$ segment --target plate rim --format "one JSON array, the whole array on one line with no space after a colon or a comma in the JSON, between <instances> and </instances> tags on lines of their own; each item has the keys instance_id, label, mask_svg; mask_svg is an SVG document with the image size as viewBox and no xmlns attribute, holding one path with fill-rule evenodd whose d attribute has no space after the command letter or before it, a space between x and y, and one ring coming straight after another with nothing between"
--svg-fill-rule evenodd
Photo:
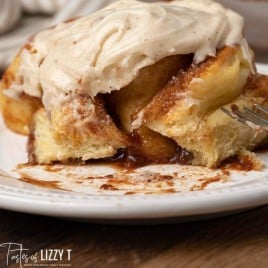
<instances>
[{"instance_id":1,"label":"plate rim","mask_svg":"<svg viewBox=\"0 0 268 268\"><path fill-rule=\"evenodd\" d=\"M244 209L268 204L268 177L266 180L238 187L229 187L222 189L216 189L176 193L156 195L135 195L131 196L101 195L93 195L77 193L72 193L64 191L56 191L56 194L51 191L39 191L20 189L10 186L0 185L0 207L4 209L41 215L72 218L97 219L151 219L200 215L204 215Z\"/></svg>"}]
</instances>

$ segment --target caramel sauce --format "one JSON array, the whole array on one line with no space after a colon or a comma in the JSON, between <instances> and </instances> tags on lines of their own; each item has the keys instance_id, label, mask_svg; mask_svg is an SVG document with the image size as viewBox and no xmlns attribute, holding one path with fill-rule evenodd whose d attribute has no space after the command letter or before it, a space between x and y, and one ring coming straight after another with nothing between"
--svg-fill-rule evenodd
<instances>
[{"instance_id":1,"label":"caramel sauce","mask_svg":"<svg viewBox=\"0 0 268 268\"><path fill-rule=\"evenodd\" d=\"M214 178L206 179L202 179L203 182L202 183L200 186L195 186L191 188L191 191L202 190L203 190L210 184L215 182L219 182L222 181L222 177L220 176L215 176Z\"/></svg>"},{"instance_id":2,"label":"caramel sauce","mask_svg":"<svg viewBox=\"0 0 268 268\"><path fill-rule=\"evenodd\" d=\"M239 113L239 107L235 104L233 104L230 106L232 113L237 115L238 111Z\"/></svg>"},{"instance_id":3,"label":"caramel sauce","mask_svg":"<svg viewBox=\"0 0 268 268\"><path fill-rule=\"evenodd\" d=\"M109 184L104 184L100 186L100 189L103 190L113 190L111 191L119 190L119 189Z\"/></svg>"},{"instance_id":4,"label":"caramel sauce","mask_svg":"<svg viewBox=\"0 0 268 268\"><path fill-rule=\"evenodd\" d=\"M38 180L28 176L29 175L23 174L21 174L22 176L19 180L29 183L34 185L43 187L51 189L58 189L65 190L67 189L62 189L62 188L58 186L58 181L46 181Z\"/></svg>"},{"instance_id":5,"label":"caramel sauce","mask_svg":"<svg viewBox=\"0 0 268 268\"><path fill-rule=\"evenodd\" d=\"M28 137L28 140L26 146L26 148L28 156L28 160L29 164L33 164L37 163L36 158L34 151L34 146L35 138L34 134L32 130L31 129Z\"/></svg>"},{"instance_id":6,"label":"caramel sauce","mask_svg":"<svg viewBox=\"0 0 268 268\"><path fill-rule=\"evenodd\" d=\"M181 177L182 180L187 180L187 177L180 176L179 172L174 172L171 174L163 174L156 172L145 172L141 174L143 175L138 175L137 180L135 178L135 170L131 175L131 169L125 169L118 173L101 176L96 176L90 175L87 177L75 178L74 183L79 184L86 180L96 180L101 179L105 181L99 186L97 186L99 190L106 191L123 191L125 195L138 194L159 194L172 193L180 191L176 187L174 180L176 180L176 177ZM198 183L189 188L190 191L202 190L206 188L209 184L216 182L224 181L228 180L229 171L222 170L222 172L212 177L205 177L198 179ZM28 174L24 172L20 172L21 177L20 180L38 186L53 189L67 190L63 187L63 189L60 184L61 182L56 180L50 181L45 181L35 178ZM59 172L67 168L66 165L58 167L54 167L49 165L43 165L43 170L48 172L48 177L50 173ZM68 181L68 177L73 178L73 173L65 173L66 178ZM138 187L140 183L140 178L144 184L145 188L141 189ZM20 166L23 167L28 166L28 164L22 165ZM151 189L150 185L155 189ZM74 189L66 189L71 191Z\"/></svg>"},{"instance_id":7,"label":"caramel sauce","mask_svg":"<svg viewBox=\"0 0 268 268\"><path fill-rule=\"evenodd\" d=\"M241 157L243 158L239 158L237 162L232 163L229 167L229 168L237 170L245 171L249 171L254 170L254 166L255 166L252 160L248 157Z\"/></svg>"},{"instance_id":8,"label":"caramel sauce","mask_svg":"<svg viewBox=\"0 0 268 268\"><path fill-rule=\"evenodd\" d=\"M72 18L71 18L64 21L63 23L69 23L74 21L82 17L78 16L77 16Z\"/></svg>"},{"instance_id":9,"label":"caramel sauce","mask_svg":"<svg viewBox=\"0 0 268 268\"><path fill-rule=\"evenodd\" d=\"M133 146L119 150L114 156L108 159L102 160L95 160L95 162L106 164L112 163L111 164L119 169L121 168L126 169L130 172L139 167L145 166L151 164L181 164L183 165L190 164L193 159L193 155L187 151L179 147L176 150L175 154L169 159L165 158L161 158L161 156L154 158L150 157L142 152L138 147ZM90 160L87 162L92 163L92 161Z\"/></svg>"},{"instance_id":10,"label":"caramel sauce","mask_svg":"<svg viewBox=\"0 0 268 268\"><path fill-rule=\"evenodd\" d=\"M44 168L45 171L52 172L58 172L62 170L63 168L64 167L59 167L52 165L46 165Z\"/></svg>"},{"instance_id":11,"label":"caramel sauce","mask_svg":"<svg viewBox=\"0 0 268 268\"><path fill-rule=\"evenodd\" d=\"M133 191L129 191L124 194L126 195L132 195L137 193Z\"/></svg>"},{"instance_id":12,"label":"caramel sauce","mask_svg":"<svg viewBox=\"0 0 268 268\"><path fill-rule=\"evenodd\" d=\"M267 153L268 151L268 140L267 142L257 147L255 150L256 153Z\"/></svg>"},{"instance_id":13,"label":"caramel sauce","mask_svg":"<svg viewBox=\"0 0 268 268\"><path fill-rule=\"evenodd\" d=\"M229 170L246 171L258 170L259 169L253 159L248 156L239 156L241 157L234 156L236 157L232 157L223 162L220 168L221 168L221 170L228 174L229 174Z\"/></svg>"},{"instance_id":14,"label":"caramel sauce","mask_svg":"<svg viewBox=\"0 0 268 268\"><path fill-rule=\"evenodd\" d=\"M100 160L88 160L87 163L92 163L92 162L96 163L111 164L116 167L120 169L121 168L129 170L130 172L134 170L133 169L151 164L183 164L181 165L191 164L193 159L193 155L189 152L174 143L174 152L171 154L150 154L144 150L142 138L134 132L129 136L130 144L127 148L123 148L119 149L115 155L109 158L104 159Z\"/></svg>"}]
</instances>

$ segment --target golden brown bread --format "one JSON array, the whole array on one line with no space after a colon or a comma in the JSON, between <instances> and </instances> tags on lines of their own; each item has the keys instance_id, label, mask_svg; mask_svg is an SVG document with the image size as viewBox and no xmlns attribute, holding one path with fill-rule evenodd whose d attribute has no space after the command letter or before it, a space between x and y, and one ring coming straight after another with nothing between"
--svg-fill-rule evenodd
<instances>
[{"instance_id":1,"label":"golden brown bread","mask_svg":"<svg viewBox=\"0 0 268 268\"><path fill-rule=\"evenodd\" d=\"M84 143L89 137L94 136L98 137L104 141L116 147L120 144L126 144L126 136L115 125L112 119L108 114L104 106L104 103L100 95L92 99L87 96L82 96L80 95L65 102L59 107L53 108L50 115L54 136L58 143L67 142L78 145Z\"/></svg>"},{"instance_id":2,"label":"golden brown bread","mask_svg":"<svg viewBox=\"0 0 268 268\"><path fill-rule=\"evenodd\" d=\"M77 96L77 98L70 100L57 109L53 109L51 113L51 121L42 107L35 115L28 148L30 163L50 163L56 161L83 160L103 158L113 156L119 148L123 148L127 146L128 140L126 136L119 130L115 126L109 115L106 112L100 97L95 98L93 101L89 98L85 96Z\"/></svg>"},{"instance_id":3,"label":"golden brown bread","mask_svg":"<svg viewBox=\"0 0 268 268\"><path fill-rule=\"evenodd\" d=\"M11 64L4 73L1 81L0 82L0 107L5 124L12 130L20 134L27 135L29 134L29 127L31 123L34 114L41 106L41 101L40 99L23 94L15 97L17 98L12 98L5 94L4 94L3 90L9 88L11 84L14 80L20 63L20 52L15 58Z\"/></svg>"},{"instance_id":4,"label":"golden brown bread","mask_svg":"<svg viewBox=\"0 0 268 268\"><path fill-rule=\"evenodd\" d=\"M220 109L223 105L228 105L231 103L241 106L245 105L250 107L255 103L267 103L267 88L268 82L266 76L254 76L247 83L247 79L249 72L249 66L244 60L239 48L234 48L227 47L218 52L217 57L210 57L204 62L197 66L192 65L185 71L179 72L177 76L168 83L140 113L143 118L142 123L146 125L153 130L176 141L181 146L194 155L192 164L213 167L218 166L221 161L229 157L239 153L244 149L252 149L267 137L267 132L257 133L251 128L225 115Z\"/></svg>"},{"instance_id":5,"label":"golden brown bread","mask_svg":"<svg viewBox=\"0 0 268 268\"><path fill-rule=\"evenodd\" d=\"M165 115L174 108L181 109L180 106L187 96L188 101L196 102L197 105L190 103L191 111L187 109L187 113L191 114L192 110L199 108L198 112L203 114L226 103L227 103L239 95L242 91L242 89L246 82L249 72L249 67L247 62L243 60L240 49L237 47L226 47L218 52L216 57L210 57L199 65L191 65L185 70L180 70L178 74L172 78L169 82L153 99L142 112L145 122L160 118L161 116ZM191 124L188 117L184 119L190 124Z\"/></svg>"},{"instance_id":6,"label":"golden brown bread","mask_svg":"<svg viewBox=\"0 0 268 268\"><path fill-rule=\"evenodd\" d=\"M106 96L108 104L109 104L111 113L113 114L118 121L119 127L125 131L129 132L133 131L131 125L136 116L138 112L146 106L153 98L167 83L171 78L174 75L180 70L183 69L191 63L192 57L189 55L175 55L163 59L150 66L146 67L141 70L136 78L130 84L118 91L114 91Z\"/></svg>"},{"instance_id":7,"label":"golden brown bread","mask_svg":"<svg viewBox=\"0 0 268 268\"><path fill-rule=\"evenodd\" d=\"M34 142L30 148L31 159L41 163L47 163L59 160L68 160L68 158L79 158L85 160L109 157L115 154L119 149L128 147L128 159L135 161L147 163L154 162L167 162L177 154L177 146L175 142L155 132L144 126L127 136L131 131L132 117L150 101L153 97L167 82L177 70L184 67L189 61L189 56L173 56L162 60L154 65L144 68L133 82L125 88L108 96L104 96L111 112L114 118L118 118L116 122L126 133L125 134L116 127L107 113L104 107L102 96L98 96L92 101L86 96L80 96L70 102L64 103L61 107L55 108L51 111L51 122L45 122L43 110L35 119L35 123L33 129ZM53 142L49 145L48 141L53 138ZM44 144L50 149L45 151ZM45 133L53 132L53 135ZM41 130L42 135L38 134Z\"/></svg>"},{"instance_id":8,"label":"golden brown bread","mask_svg":"<svg viewBox=\"0 0 268 268\"><path fill-rule=\"evenodd\" d=\"M131 82L128 86L105 96L109 109L109 111L115 119L119 128L128 133L132 133L132 123L135 119L139 111L145 107L152 99L178 71L178 70L183 69L191 63L191 55L177 55L165 58L150 66L143 68L135 80ZM140 126L135 132L131 134L132 137L129 152L137 161L144 161L144 163L153 162L158 163L169 162L177 153L178 147L175 142L150 129L145 126Z\"/></svg>"}]
</instances>

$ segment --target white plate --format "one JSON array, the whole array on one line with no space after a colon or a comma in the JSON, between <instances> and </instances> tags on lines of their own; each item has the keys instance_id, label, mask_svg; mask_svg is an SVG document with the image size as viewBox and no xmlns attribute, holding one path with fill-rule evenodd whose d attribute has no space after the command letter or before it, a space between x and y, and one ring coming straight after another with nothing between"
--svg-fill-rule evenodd
<instances>
[{"instance_id":1,"label":"white plate","mask_svg":"<svg viewBox=\"0 0 268 268\"><path fill-rule=\"evenodd\" d=\"M198 168L193 169L190 177L190 172L186 166L153 166L137 170L136 177L139 181L133 180L128 184L119 185L119 189L115 190L110 188L101 190L100 186L109 182L109 174L117 171L108 166L80 167L54 171L45 167L30 168L21 168L21 172L26 172L28 176L44 181L48 181L48 185L53 185L56 179L58 187L69 190L50 189L23 182L14 177L18 176L11 171L17 163L25 162L26 158L24 150L25 138L9 132L4 126L0 124L0 168L3 172L0 176L0 208L28 213L92 221L120 222L134 223L141 222L178 221L201 218L213 217L262 205L268 204L268 155L264 153L259 155L262 159L266 166L263 171L252 171L248 172L236 171L231 172L230 179L226 181L221 171ZM177 192L170 193L170 183L168 177L162 181L157 181L152 174L167 174L175 172L179 172L172 180L172 189ZM222 179L214 183L210 183L206 189L193 191L188 190L201 188L203 182L200 178L208 178L212 180L218 176ZM268 65L258 65L259 72L268 73ZM125 172L119 174L118 178L124 179ZM148 176L153 176L152 182L148 182ZM131 191L139 194L124 194ZM78 172L80 177L76 177ZM92 177L96 175L97 179ZM145 194L149 192L154 194Z\"/></svg>"}]
</instances>

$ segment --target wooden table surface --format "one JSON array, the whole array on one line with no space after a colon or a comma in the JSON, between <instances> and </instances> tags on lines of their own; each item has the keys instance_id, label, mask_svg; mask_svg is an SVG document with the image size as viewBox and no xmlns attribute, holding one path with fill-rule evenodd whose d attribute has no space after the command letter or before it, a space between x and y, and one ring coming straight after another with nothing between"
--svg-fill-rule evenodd
<instances>
[{"instance_id":1,"label":"wooden table surface","mask_svg":"<svg viewBox=\"0 0 268 268\"><path fill-rule=\"evenodd\" d=\"M139 267L151 267L155 268L162 267L197 267L208 268L223 267L264 268L268 267L268 205L238 214L211 220L168 225L126 226L101 225L76 222L4 211L0 211L0 243L10 242L22 244L24 248L28 249L27 254L31 255L35 253L40 257L41 250L50 249L71 249L69 263L65 257L62 262L54 261L42 261L43 267L56 267L52 265L60 263L66 267L102 267L120 267L124 268ZM0 248L0 267L6 267L7 248ZM12 262L8 267L19 267L19 264Z\"/></svg>"}]
</instances>

